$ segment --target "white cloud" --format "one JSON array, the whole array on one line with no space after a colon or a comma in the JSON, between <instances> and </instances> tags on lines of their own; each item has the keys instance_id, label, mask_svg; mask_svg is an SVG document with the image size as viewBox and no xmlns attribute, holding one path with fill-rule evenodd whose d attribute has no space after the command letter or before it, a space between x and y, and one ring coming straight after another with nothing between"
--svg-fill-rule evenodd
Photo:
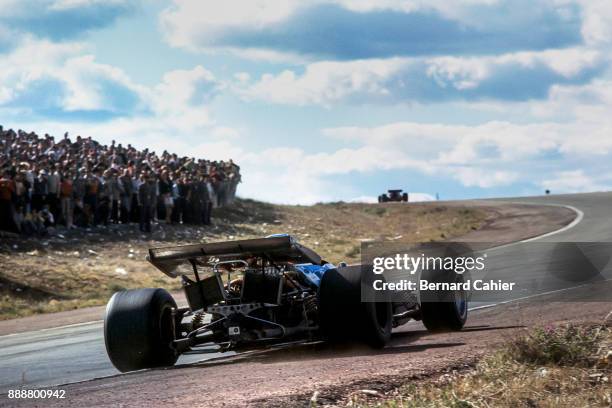
<instances>
[{"instance_id":1,"label":"white cloud","mask_svg":"<svg viewBox=\"0 0 612 408\"><path fill-rule=\"evenodd\" d=\"M305 9L323 5L334 5L356 13L365 13L381 11L390 11L408 14L418 12L433 14L438 14L447 19L456 21L464 27L468 26L481 28L496 17L492 24L513 24L509 21L512 17L525 18L546 8L549 13L569 14L568 8L545 0L535 7L533 13L526 12L518 5L515 12L516 16L509 16L504 11L508 8L506 2L497 0L458 0L450 2L445 0L312 0L307 2L296 0L253 0L246 2L238 0L231 0L220 2L209 0L173 0L172 4L160 13L159 22L166 40L170 45L194 51L228 50L246 58L259 58L262 54L275 55L277 59L294 59L295 55L286 50L275 50L273 45L262 45L258 48L246 44L242 46L231 46L223 42L224 37L238 30L264 30L276 24L287 23L289 19ZM494 6L500 6L496 15Z\"/></svg>"},{"instance_id":2,"label":"white cloud","mask_svg":"<svg viewBox=\"0 0 612 408\"><path fill-rule=\"evenodd\" d=\"M582 7L582 33L583 37L588 44L595 45L600 45L604 44L609 45L612 38L612 2L605 0L580 0L579 2Z\"/></svg>"},{"instance_id":3,"label":"white cloud","mask_svg":"<svg viewBox=\"0 0 612 408\"><path fill-rule=\"evenodd\" d=\"M195 101L201 103L207 101L214 93L217 89L219 85L214 76L211 72L199 65L190 70L175 70L165 73L162 80L162 83L156 86L156 90L160 95L167 95L164 101L158 101L160 110L166 111L174 109L174 107L190 103L196 99L200 99ZM197 91L201 87L205 89L198 95Z\"/></svg>"},{"instance_id":4,"label":"white cloud","mask_svg":"<svg viewBox=\"0 0 612 408\"><path fill-rule=\"evenodd\" d=\"M409 192L409 202L422 202L435 201L436 197L432 196L431 194L425 193L413 192Z\"/></svg>"},{"instance_id":5,"label":"white cloud","mask_svg":"<svg viewBox=\"0 0 612 408\"><path fill-rule=\"evenodd\" d=\"M508 185L515 181L519 178L519 173L514 171L501 171L491 170L491 168L456 168L454 177L460 181L464 186L471 187L475 186L483 188L495 187Z\"/></svg>"},{"instance_id":6,"label":"white cloud","mask_svg":"<svg viewBox=\"0 0 612 408\"><path fill-rule=\"evenodd\" d=\"M108 65L97 63L92 55L84 54L85 46L79 43L55 43L45 40L26 38L19 47L7 54L0 55L0 64L4 67L0 72L0 103L5 105L16 101L21 96L31 93L38 83L53 83L56 88L57 95L49 95L49 91L37 96L41 99L52 97L57 99L55 108L67 111L86 110L99 110L116 111L117 102L110 94L108 87L113 86L134 94L136 100L145 93L145 88L134 83L118 68ZM37 101L33 98L30 109L35 110Z\"/></svg>"},{"instance_id":7,"label":"white cloud","mask_svg":"<svg viewBox=\"0 0 612 408\"><path fill-rule=\"evenodd\" d=\"M195 0L175 0L173 5L160 13L160 23L168 41L172 46L183 47L193 50L201 50L200 42L211 43L226 30L230 30L234 28L252 27L256 28L284 20L298 8L301 2L294 0L254 0L245 2L238 0L227 0L222 2Z\"/></svg>"},{"instance_id":8,"label":"white cloud","mask_svg":"<svg viewBox=\"0 0 612 408\"><path fill-rule=\"evenodd\" d=\"M35 7L38 14L51 11L59 12L68 10L81 9L86 9L99 6L107 7L114 6L128 5L131 2L127 0L0 0L0 18L8 17L10 18L27 16L32 14Z\"/></svg>"},{"instance_id":9,"label":"white cloud","mask_svg":"<svg viewBox=\"0 0 612 408\"><path fill-rule=\"evenodd\" d=\"M239 72L234 74L234 78L240 83L247 83L251 78L250 74L247 72Z\"/></svg>"},{"instance_id":10,"label":"white cloud","mask_svg":"<svg viewBox=\"0 0 612 408\"><path fill-rule=\"evenodd\" d=\"M129 2L125 0L55 0L48 6L49 10L62 10L77 9L95 6L102 5L106 5L106 6L115 4L116 5L128 4Z\"/></svg>"},{"instance_id":11,"label":"white cloud","mask_svg":"<svg viewBox=\"0 0 612 408\"><path fill-rule=\"evenodd\" d=\"M551 178L543 180L539 183L542 188L550 190L553 193L565 193L588 192L607 190L611 188L612 184L608 183L602 183L596 180L599 177L589 176L585 174L584 170L581 169L577 170L572 170L556 172L553 174Z\"/></svg>"},{"instance_id":12,"label":"white cloud","mask_svg":"<svg viewBox=\"0 0 612 408\"><path fill-rule=\"evenodd\" d=\"M497 0L459 0L452 2L441 0L314 0L307 3L297 0L254 0L246 2L238 0L232 0L220 2L209 0L174 0L172 5L160 13L160 22L170 43L174 45L198 50L198 42L208 42L212 40L224 30L247 27L254 28L262 28L266 26L284 21L302 8L319 4L335 4L356 12L367 12L383 10L389 10L408 13L416 11L436 11L450 18L461 19L467 19L466 8L478 5L491 5L497 3ZM86 1L84 0L64 0L68 1Z\"/></svg>"},{"instance_id":13,"label":"white cloud","mask_svg":"<svg viewBox=\"0 0 612 408\"><path fill-rule=\"evenodd\" d=\"M454 178L466 187L474 186L484 188L507 186L517 182L538 185L549 182L554 172L562 171L569 163L580 164L594 172L605 166L612 149L612 119L604 116L596 123L578 121L570 123L545 122L528 124L517 124L494 121L472 126L458 125L421 124L408 122L401 122L378 127L367 128L349 127L325 129L324 133L328 136L364 144L357 150L381 156L386 164L378 164L374 161L366 162L371 171L393 168L417 171L422 173ZM588 183L578 191L585 191L594 186ZM566 184L567 188L578 185L577 181L572 184ZM394 161L393 156L402 158Z\"/></svg>"},{"instance_id":14,"label":"white cloud","mask_svg":"<svg viewBox=\"0 0 612 408\"><path fill-rule=\"evenodd\" d=\"M530 88L541 87L545 91L557 81L570 80L589 69L594 69L603 63L604 58L601 52L583 48L570 48L561 50L549 50L538 52L519 52L490 57L454 57L370 59L341 62L324 61L307 64L302 73L291 70L285 70L277 74L264 74L254 84L242 79L235 87L235 91L247 100L260 100L281 104L330 106L335 103L349 102L353 100L369 103L382 99L406 101L433 100L441 98L506 98L504 92L515 93L517 89L524 89L527 95L532 92ZM505 85L513 79L509 72L520 74L519 70L536 75L546 75L550 79L536 83L519 83L505 91L478 89L484 83L498 82Z\"/></svg>"},{"instance_id":15,"label":"white cloud","mask_svg":"<svg viewBox=\"0 0 612 408\"><path fill-rule=\"evenodd\" d=\"M198 146L218 139L229 140L238 138L239 131L230 127L217 125L211 116L208 106L210 97L216 92L217 82L210 72L199 65L190 70L181 70L171 71L165 74L161 83L151 88L139 87L143 103L147 108L128 116L100 122L76 121L64 122L51 119L28 124L19 123L15 126L34 130L40 133L61 134L66 130L73 135L90 136L107 143L115 139L125 144L129 143L142 148L147 147L158 152L166 150L189 156L193 156L200 151ZM213 143L205 149L203 158L228 159L233 150L224 144L222 149L217 149Z\"/></svg>"},{"instance_id":16,"label":"white cloud","mask_svg":"<svg viewBox=\"0 0 612 408\"><path fill-rule=\"evenodd\" d=\"M267 74L263 75L260 80L244 89L238 89L239 93L247 99L260 99L276 103L283 103L300 105L313 104L326 105L357 94L373 96L385 96L391 92L384 85L392 75L397 74L406 63L405 59L393 58L386 60L368 60L344 62L319 62L307 65L303 74L298 76L293 70L286 70L277 75Z\"/></svg>"},{"instance_id":17,"label":"white cloud","mask_svg":"<svg viewBox=\"0 0 612 408\"><path fill-rule=\"evenodd\" d=\"M138 84L119 68L97 62L94 56L88 53L87 47L80 43L55 43L45 40L26 38L19 47L5 55L0 54L0 63L5 67L0 72L0 105L3 109L16 108L37 115L50 109L56 112L74 113L78 122L80 112L106 111L123 117L109 123L85 124L84 128L102 131L105 135L113 126L115 131L130 134L165 134L170 128L185 136L206 129L208 134L214 123L210 116L208 106L211 100L223 87L211 72L199 65L189 70L176 70L167 72L157 86L149 87ZM216 129L215 135L232 135L232 130L228 127ZM39 91L37 86L43 86Z\"/></svg>"}]
</instances>

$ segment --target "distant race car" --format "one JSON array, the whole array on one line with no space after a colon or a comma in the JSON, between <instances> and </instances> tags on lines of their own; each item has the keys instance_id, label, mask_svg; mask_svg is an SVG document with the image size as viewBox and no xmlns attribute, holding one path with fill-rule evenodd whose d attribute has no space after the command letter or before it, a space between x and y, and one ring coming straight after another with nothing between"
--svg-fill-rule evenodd
<instances>
[{"instance_id":1,"label":"distant race car","mask_svg":"<svg viewBox=\"0 0 612 408\"><path fill-rule=\"evenodd\" d=\"M392 189L387 191L389 192L378 196L378 203L393 202L408 202L408 193L402 193L403 190L399 189Z\"/></svg>"},{"instance_id":2,"label":"distant race car","mask_svg":"<svg viewBox=\"0 0 612 408\"><path fill-rule=\"evenodd\" d=\"M108 355L114 366L122 372L174 365L180 354L219 352L255 347L259 344L298 342L313 340L361 341L378 348L385 346L391 335L391 329L412 319L421 320L429 330L461 330L467 318L467 295L462 291L457 291L437 302L421 302L416 294L407 293L403 302L382 301L362 302L362 288L367 288L375 277L367 267L329 264L313 251L301 245L289 235L280 234L264 238L149 249L148 260L165 274L174 278L180 277L189 307L179 308L170 293L163 289L153 288L120 291L113 295L107 305L104 324L105 343ZM463 277L452 272L441 279L457 280Z\"/></svg>"}]
</instances>

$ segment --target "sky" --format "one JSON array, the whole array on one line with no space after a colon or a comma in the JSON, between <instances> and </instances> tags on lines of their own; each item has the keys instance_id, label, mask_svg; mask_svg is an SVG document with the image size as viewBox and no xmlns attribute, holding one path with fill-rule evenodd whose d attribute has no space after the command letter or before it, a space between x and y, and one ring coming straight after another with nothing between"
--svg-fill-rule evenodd
<instances>
[{"instance_id":1,"label":"sky","mask_svg":"<svg viewBox=\"0 0 612 408\"><path fill-rule=\"evenodd\" d=\"M540 195L547 189L554 193L612 190L612 72L610 68L612 33L612 2L605 0L308 0L223 0L0 0L0 125L56 135L90 136L104 143L117 142L200 158L235 160L243 168L239 196L279 203L304 204L329 201L371 201L389 188L403 188L415 199L459 199L507 196Z\"/></svg>"}]
</instances>

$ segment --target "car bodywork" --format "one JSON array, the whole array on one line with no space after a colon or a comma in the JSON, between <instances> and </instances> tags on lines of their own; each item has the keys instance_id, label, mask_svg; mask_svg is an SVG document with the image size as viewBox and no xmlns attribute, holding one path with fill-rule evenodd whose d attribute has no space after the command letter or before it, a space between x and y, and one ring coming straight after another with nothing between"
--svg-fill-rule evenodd
<instances>
[{"instance_id":1,"label":"car bodywork","mask_svg":"<svg viewBox=\"0 0 612 408\"><path fill-rule=\"evenodd\" d=\"M319 334L319 292L322 279L326 273L339 267L325 261L312 250L300 244L289 235L282 234L257 239L150 249L148 260L165 274L174 278L181 277L189 307L174 310L174 320L176 327L175 347L180 352L193 351L198 345L210 343L229 349L245 344L301 338L313 339ZM393 326L399 325L411 318L418 318L418 306L417 301L394 304ZM183 321L191 316L191 322ZM206 348L198 350L204 352Z\"/></svg>"},{"instance_id":2,"label":"car bodywork","mask_svg":"<svg viewBox=\"0 0 612 408\"><path fill-rule=\"evenodd\" d=\"M404 190L398 189L391 189L387 191L389 192L383 194L378 197L378 203L393 202L408 202L408 193L402 192Z\"/></svg>"}]
</instances>

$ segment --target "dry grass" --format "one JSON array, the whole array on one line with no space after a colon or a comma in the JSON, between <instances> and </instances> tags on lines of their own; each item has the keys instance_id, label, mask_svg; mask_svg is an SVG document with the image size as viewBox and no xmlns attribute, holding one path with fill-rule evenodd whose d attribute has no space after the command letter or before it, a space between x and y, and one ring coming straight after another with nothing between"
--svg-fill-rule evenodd
<instances>
[{"instance_id":1,"label":"dry grass","mask_svg":"<svg viewBox=\"0 0 612 408\"><path fill-rule=\"evenodd\" d=\"M396 391L396 395L389 399L373 399L358 393L349 402L351 406L396 408L419 407L543 407L612 407L612 387L610 383L612 372L612 328L609 324L585 326L566 325L557 327L537 328L511 341L501 350L485 358L468 372L446 374L435 380L410 384Z\"/></svg>"},{"instance_id":2,"label":"dry grass","mask_svg":"<svg viewBox=\"0 0 612 408\"><path fill-rule=\"evenodd\" d=\"M338 203L309 206L278 206L247 200L239 200L233 207L217 210L214 216L214 225L209 227L189 227L156 225L151 236L142 236L135 225L114 227L89 231L63 231L62 235L41 240L25 240L18 238L0 238L0 320L40 313L73 309L87 306L104 304L113 292L126 288L151 287L179 288L179 281L168 278L144 261L148 247L260 237L275 233L290 233L303 243L314 249L330 262L357 262L360 257L360 243L365 240L422 241L437 240L461 235L482 225L487 215L484 211L455 207L446 207L435 204L354 204Z\"/></svg>"}]
</instances>

